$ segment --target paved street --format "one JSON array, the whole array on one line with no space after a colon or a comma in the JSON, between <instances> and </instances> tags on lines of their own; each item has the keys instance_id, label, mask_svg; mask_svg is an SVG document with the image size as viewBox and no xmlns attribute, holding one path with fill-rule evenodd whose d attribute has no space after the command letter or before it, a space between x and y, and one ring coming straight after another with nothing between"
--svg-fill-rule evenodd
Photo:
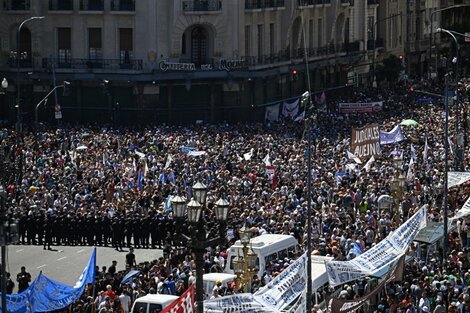
<instances>
[{"instance_id":1,"label":"paved street","mask_svg":"<svg viewBox=\"0 0 470 313\"><path fill-rule=\"evenodd\" d=\"M15 293L17 289L16 274L20 272L21 266L25 266L27 271L31 273L33 281L40 271L50 278L69 285L74 285L87 263L92 251L92 247L86 246L69 246L53 247L53 251L43 250L43 246L14 245L8 246L7 272L10 272L15 283ZM109 267L114 259L117 261L117 271L125 269L125 256L129 249L119 252L111 248L98 247L96 264L100 267L105 266ZM162 256L162 250L146 249L135 249L136 259L137 263L152 260Z\"/></svg>"}]
</instances>

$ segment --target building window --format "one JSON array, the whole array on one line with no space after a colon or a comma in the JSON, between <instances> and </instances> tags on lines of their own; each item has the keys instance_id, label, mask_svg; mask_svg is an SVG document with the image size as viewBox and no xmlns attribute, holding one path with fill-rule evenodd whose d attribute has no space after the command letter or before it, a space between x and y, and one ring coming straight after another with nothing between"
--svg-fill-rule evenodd
<instances>
[{"instance_id":1,"label":"building window","mask_svg":"<svg viewBox=\"0 0 470 313\"><path fill-rule=\"evenodd\" d=\"M263 48L264 35L264 25L260 24L258 26L258 41L257 39L258 45L258 56L260 59L263 55L264 46Z\"/></svg>"},{"instance_id":2,"label":"building window","mask_svg":"<svg viewBox=\"0 0 470 313\"><path fill-rule=\"evenodd\" d=\"M319 19L318 20L318 47L321 47L323 44L323 22L321 18Z\"/></svg>"},{"instance_id":3,"label":"building window","mask_svg":"<svg viewBox=\"0 0 470 313\"><path fill-rule=\"evenodd\" d=\"M309 21L309 48L312 49L313 49L314 45L314 21L315 20L311 19Z\"/></svg>"},{"instance_id":4,"label":"building window","mask_svg":"<svg viewBox=\"0 0 470 313\"><path fill-rule=\"evenodd\" d=\"M275 54L275 25L276 24L272 23L270 25L270 54L273 55Z\"/></svg>"},{"instance_id":5,"label":"building window","mask_svg":"<svg viewBox=\"0 0 470 313\"><path fill-rule=\"evenodd\" d=\"M245 28L245 56L250 56L251 54L251 27L250 25L246 25Z\"/></svg>"},{"instance_id":6,"label":"building window","mask_svg":"<svg viewBox=\"0 0 470 313\"><path fill-rule=\"evenodd\" d=\"M101 60L102 58L102 41L101 28L89 28L88 32L89 46L89 58L92 60Z\"/></svg>"},{"instance_id":7,"label":"building window","mask_svg":"<svg viewBox=\"0 0 470 313\"><path fill-rule=\"evenodd\" d=\"M71 58L71 28L59 28L57 29L58 41L58 53L59 63L69 63Z\"/></svg>"},{"instance_id":8,"label":"building window","mask_svg":"<svg viewBox=\"0 0 470 313\"><path fill-rule=\"evenodd\" d=\"M133 30L130 28L120 28L119 31L120 53L120 60L121 64L130 64L130 62L133 58Z\"/></svg>"},{"instance_id":9,"label":"building window","mask_svg":"<svg viewBox=\"0 0 470 313\"><path fill-rule=\"evenodd\" d=\"M367 21L368 36L368 40L373 40L374 38L374 33L376 30L374 28L374 16L368 16Z\"/></svg>"}]
</instances>

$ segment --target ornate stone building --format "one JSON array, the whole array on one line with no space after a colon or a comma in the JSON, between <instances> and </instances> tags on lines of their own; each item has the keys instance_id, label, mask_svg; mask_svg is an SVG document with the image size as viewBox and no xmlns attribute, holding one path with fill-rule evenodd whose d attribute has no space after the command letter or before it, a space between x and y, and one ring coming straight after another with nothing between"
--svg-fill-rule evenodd
<instances>
[{"instance_id":1,"label":"ornate stone building","mask_svg":"<svg viewBox=\"0 0 470 313\"><path fill-rule=\"evenodd\" d=\"M59 91L57 98L66 121L95 121L121 123L192 122L199 120L209 122L263 119L263 104L298 95L307 89L305 54L308 60L313 91L342 86L368 77L371 52L367 42L370 37L369 20L376 20L378 0L109 0L2 0L0 11L0 69L2 76L7 78L10 86L4 96L0 96L0 115L13 120L17 81L20 87L21 111L25 120L32 119L35 105L53 86L65 80L71 83L70 96L64 98ZM49 98L49 105L40 109L40 120L53 120L53 100ZM44 16L44 18L25 22L17 36L19 25L32 16Z\"/></svg>"}]
</instances>

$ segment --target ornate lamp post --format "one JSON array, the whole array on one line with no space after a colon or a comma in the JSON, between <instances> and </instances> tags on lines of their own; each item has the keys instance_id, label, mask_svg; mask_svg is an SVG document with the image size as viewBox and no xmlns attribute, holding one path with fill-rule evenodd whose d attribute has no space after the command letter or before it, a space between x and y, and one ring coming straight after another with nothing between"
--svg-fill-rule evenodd
<instances>
[{"instance_id":1,"label":"ornate lamp post","mask_svg":"<svg viewBox=\"0 0 470 313\"><path fill-rule=\"evenodd\" d=\"M234 271L237 276L237 281L241 287L244 292L248 292L251 287L250 285L252 278L257 272L257 256L254 252L250 251L249 247L251 239L251 231L244 226L240 230L239 228L240 241L242 245L243 256L239 256L236 260L233 261Z\"/></svg>"},{"instance_id":2,"label":"ornate lamp post","mask_svg":"<svg viewBox=\"0 0 470 313\"><path fill-rule=\"evenodd\" d=\"M396 211L393 215L397 223L399 215L398 212L400 209L400 202L402 201L404 192L406 187L406 178L401 169L403 161L403 157L394 157L393 162L395 170L394 176L391 181L391 189L393 197L395 203Z\"/></svg>"},{"instance_id":3,"label":"ornate lamp post","mask_svg":"<svg viewBox=\"0 0 470 313\"><path fill-rule=\"evenodd\" d=\"M207 247L219 244L224 243L225 239L224 233L229 211L229 203L224 199L219 199L214 206L215 215L219 229L219 236L208 240L206 226L205 215L207 192L207 187L203 184L199 182L192 187L193 197L188 204L186 198L178 196L172 198L173 214L177 222L177 231L179 238L190 247L195 257L196 271L196 289L195 293L196 313L203 313L203 306L204 294L203 285L204 263L204 255ZM180 232L182 222L186 216L189 223L189 237Z\"/></svg>"}]
</instances>

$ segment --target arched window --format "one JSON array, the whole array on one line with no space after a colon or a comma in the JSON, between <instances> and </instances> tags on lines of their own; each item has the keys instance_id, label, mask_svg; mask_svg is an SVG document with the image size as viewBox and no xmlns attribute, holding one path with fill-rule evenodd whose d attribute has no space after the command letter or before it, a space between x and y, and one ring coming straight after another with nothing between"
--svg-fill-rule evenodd
<instances>
[{"instance_id":1,"label":"arched window","mask_svg":"<svg viewBox=\"0 0 470 313\"><path fill-rule=\"evenodd\" d=\"M191 62L198 64L205 64L207 56L207 31L203 27L197 26L192 30L191 35Z\"/></svg>"}]
</instances>

